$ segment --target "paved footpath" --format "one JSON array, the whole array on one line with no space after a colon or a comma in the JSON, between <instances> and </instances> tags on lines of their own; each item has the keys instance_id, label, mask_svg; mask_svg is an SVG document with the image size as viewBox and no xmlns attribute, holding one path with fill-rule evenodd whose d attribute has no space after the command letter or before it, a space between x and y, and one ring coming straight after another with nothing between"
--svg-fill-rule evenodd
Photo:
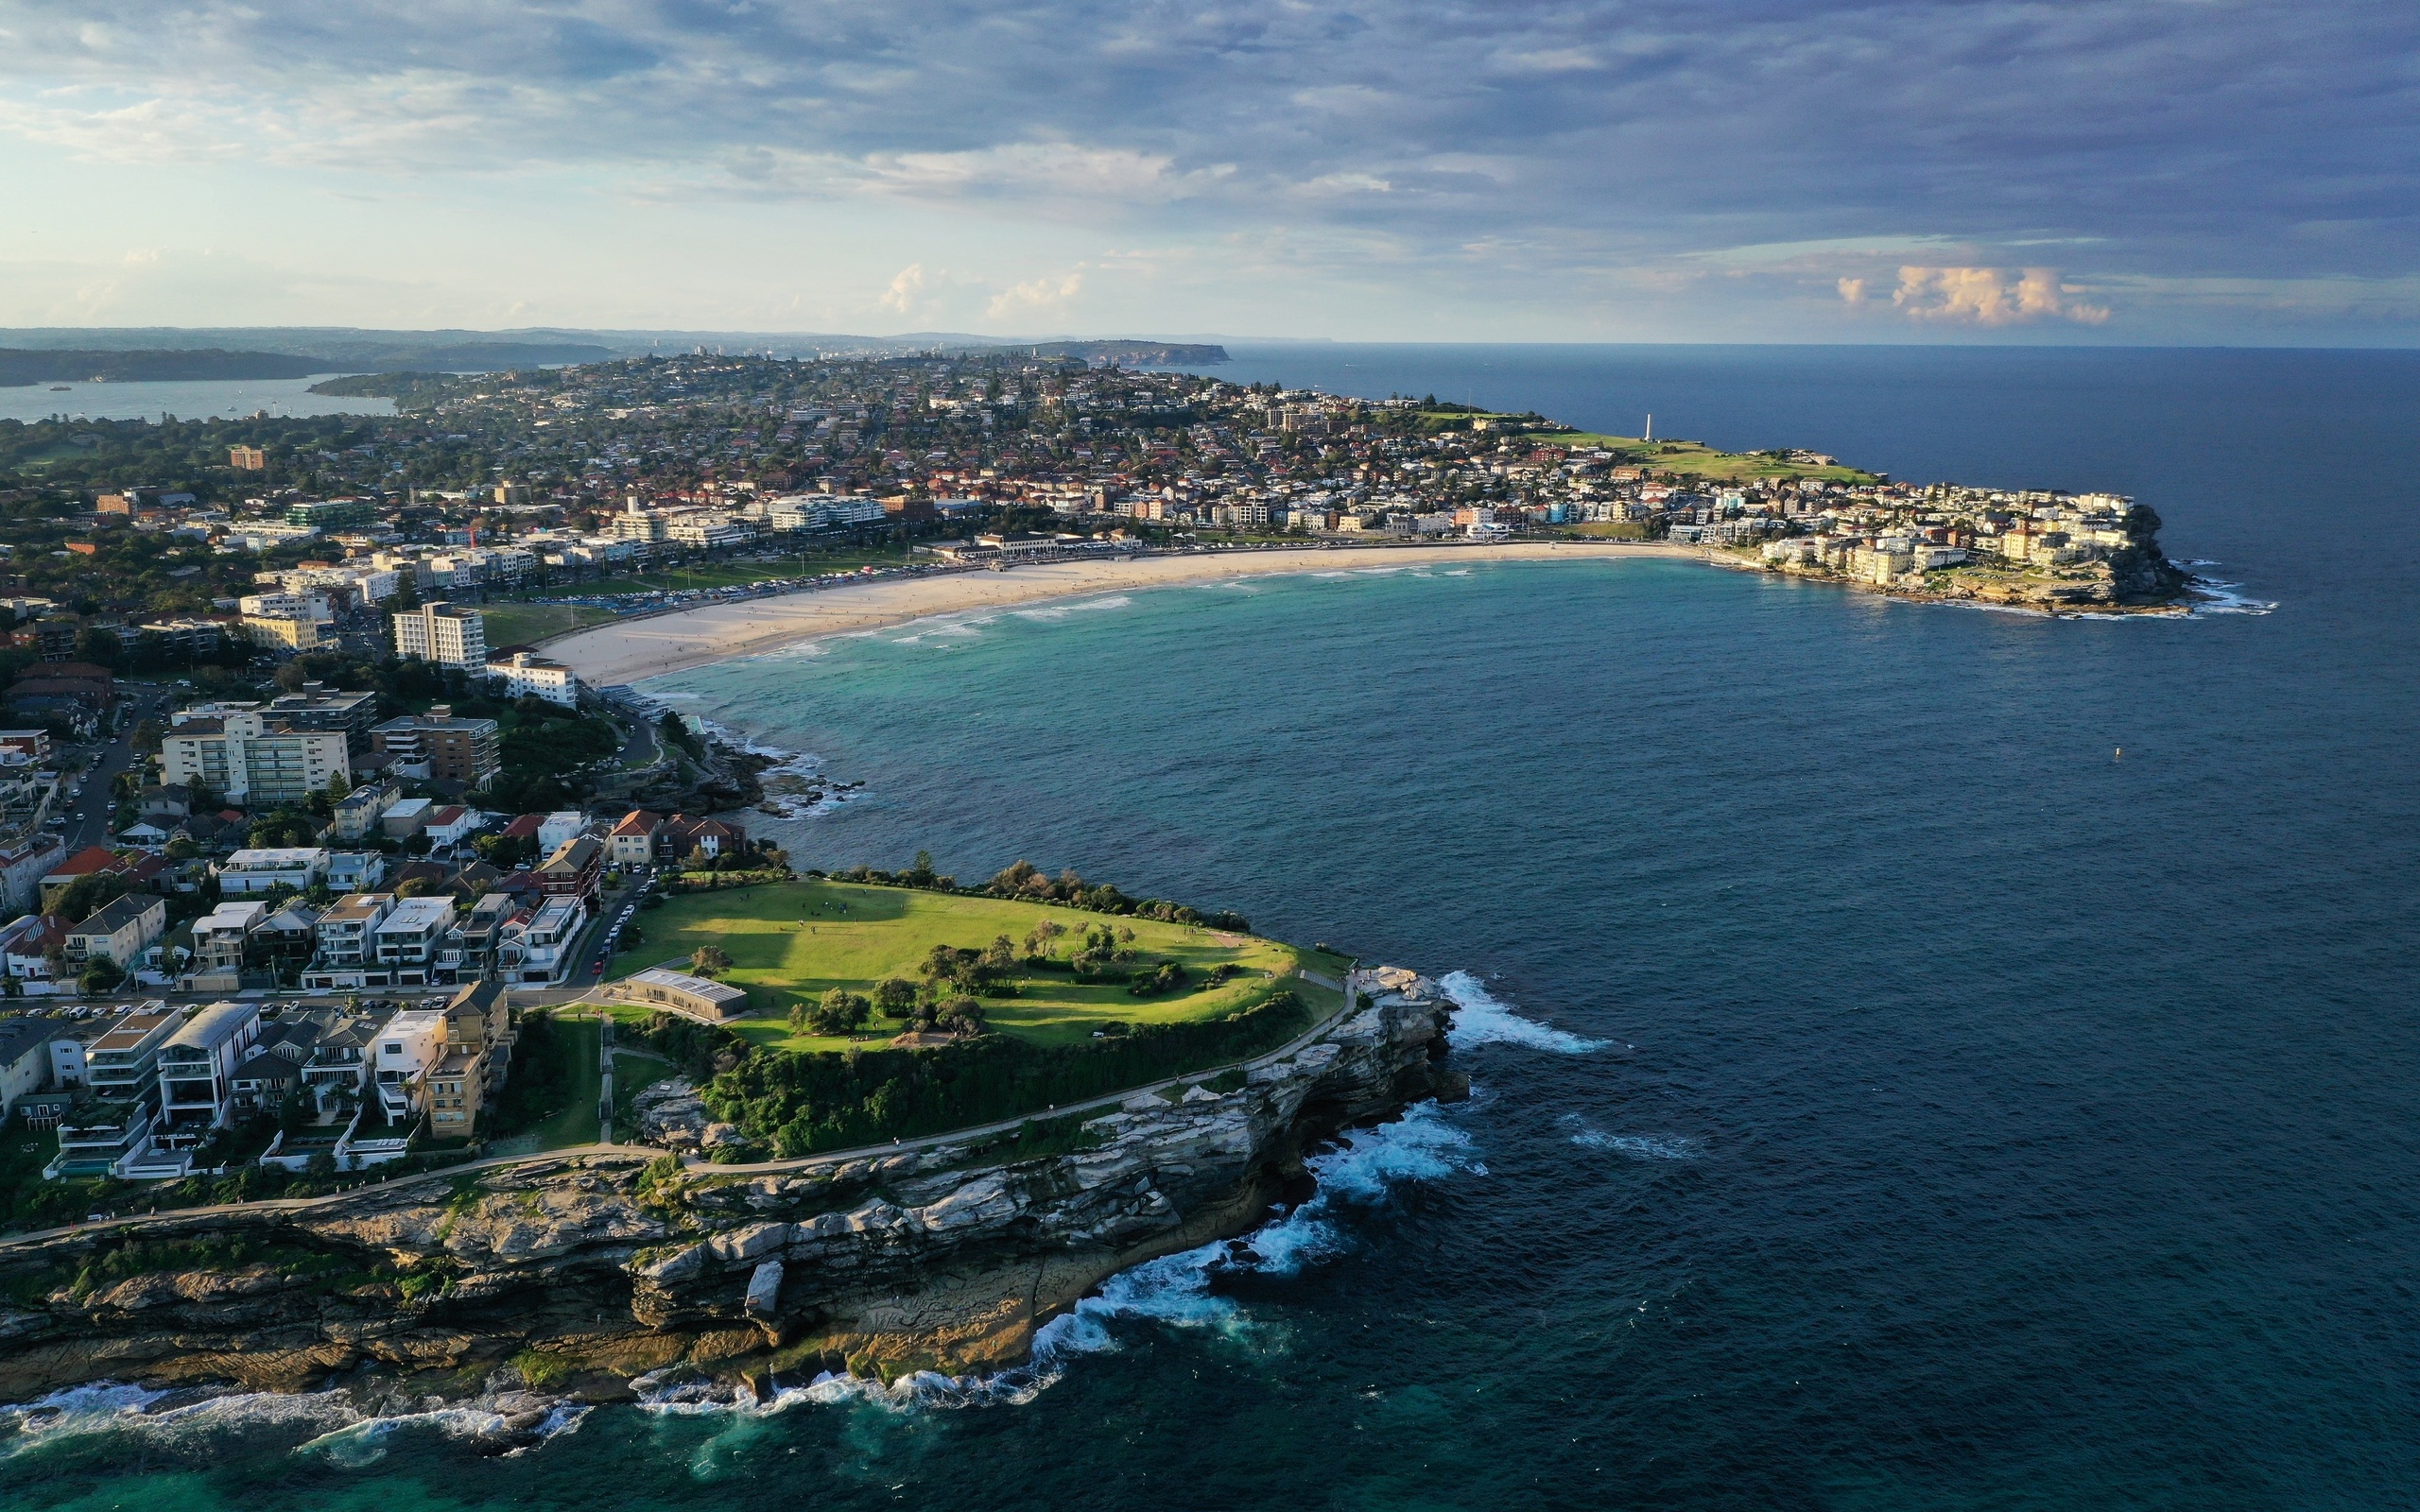
<instances>
[{"instance_id":1,"label":"paved footpath","mask_svg":"<svg viewBox=\"0 0 2420 1512\"><path fill-rule=\"evenodd\" d=\"M463 1175L597 1156L622 1156L655 1160L671 1153L658 1146L599 1143L530 1154L488 1158L410 1176L371 1181L327 1195L210 1205L91 1220L0 1238L0 1250L71 1235L226 1214L256 1215L304 1212L357 1199L365 1189L400 1193L417 1184L453 1181ZM979 1125L845 1150L820 1152L809 1156L746 1164L711 1162L690 1156L680 1157L684 1168L720 1175L778 1174L831 1162L879 1158L1012 1132L1029 1123L1113 1108L1132 1097L1240 1068L1247 1071L1280 1061L1299 1052L1346 1018L1355 999L1350 993L1337 1012L1281 1047L1251 1058L1198 1070L1080 1102ZM1321 985L1342 991L1343 984L1305 971L1301 974Z\"/></svg>"}]
</instances>

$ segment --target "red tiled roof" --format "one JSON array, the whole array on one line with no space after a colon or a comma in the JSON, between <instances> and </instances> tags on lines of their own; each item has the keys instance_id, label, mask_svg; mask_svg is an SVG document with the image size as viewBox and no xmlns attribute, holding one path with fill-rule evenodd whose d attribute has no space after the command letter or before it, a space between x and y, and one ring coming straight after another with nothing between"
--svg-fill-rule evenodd
<instances>
[{"instance_id":1,"label":"red tiled roof","mask_svg":"<svg viewBox=\"0 0 2420 1512\"><path fill-rule=\"evenodd\" d=\"M515 838L535 838L544 821L543 815L526 814L514 818L502 833L505 837Z\"/></svg>"},{"instance_id":2,"label":"red tiled roof","mask_svg":"<svg viewBox=\"0 0 2420 1512\"><path fill-rule=\"evenodd\" d=\"M115 852L104 847L95 846L77 852L47 873L44 880L61 877L79 877L99 872L125 869L124 863Z\"/></svg>"}]
</instances>

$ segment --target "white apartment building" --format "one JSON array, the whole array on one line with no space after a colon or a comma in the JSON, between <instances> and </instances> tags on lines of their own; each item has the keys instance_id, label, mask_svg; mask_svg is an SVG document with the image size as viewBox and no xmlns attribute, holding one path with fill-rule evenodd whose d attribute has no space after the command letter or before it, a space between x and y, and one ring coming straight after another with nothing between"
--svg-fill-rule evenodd
<instances>
[{"instance_id":1,"label":"white apartment building","mask_svg":"<svg viewBox=\"0 0 2420 1512\"><path fill-rule=\"evenodd\" d=\"M486 667L491 676L503 679L507 696L514 699L530 695L567 708L577 708L580 682L566 665L534 653L523 651L490 660Z\"/></svg>"},{"instance_id":2,"label":"white apartment building","mask_svg":"<svg viewBox=\"0 0 2420 1512\"><path fill-rule=\"evenodd\" d=\"M442 1058L446 1046L446 1024L442 1010L424 1009L397 1013L379 1031L372 1062L372 1081L389 1121L395 1124L408 1118L418 1103L420 1088L427 1068Z\"/></svg>"},{"instance_id":3,"label":"white apartment building","mask_svg":"<svg viewBox=\"0 0 2420 1512\"><path fill-rule=\"evenodd\" d=\"M483 670L488 660L483 620L475 610L457 608L442 600L414 610L397 611L393 616L396 652L401 656L418 657L439 664Z\"/></svg>"},{"instance_id":4,"label":"white apartment building","mask_svg":"<svg viewBox=\"0 0 2420 1512\"><path fill-rule=\"evenodd\" d=\"M450 897L421 897L400 901L372 929L377 964L389 975L389 986L427 986L440 949L455 920L455 908Z\"/></svg>"},{"instance_id":5,"label":"white apartment building","mask_svg":"<svg viewBox=\"0 0 2420 1512\"><path fill-rule=\"evenodd\" d=\"M215 867L223 895L239 896L265 892L281 884L304 892L325 876L329 864L329 852L323 848L263 848L239 850Z\"/></svg>"},{"instance_id":6,"label":"white apartment building","mask_svg":"<svg viewBox=\"0 0 2420 1512\"><path fill-rule=\"evenodd\" d=\"M173 727L163 738L162 760L164 783L203 786L245 806L302 801L312 792L325 790L337 777L350 782L352 769L344 732L305 730L266 721L257 713L230 713L215 718L188 719Z\"/></svg>"}]
</instances>

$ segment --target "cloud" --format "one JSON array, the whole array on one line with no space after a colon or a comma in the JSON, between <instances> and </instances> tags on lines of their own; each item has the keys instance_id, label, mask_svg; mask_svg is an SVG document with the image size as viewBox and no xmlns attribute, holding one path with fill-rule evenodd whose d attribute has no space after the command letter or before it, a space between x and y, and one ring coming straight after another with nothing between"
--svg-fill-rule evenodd
<instances>
[{"instance_id":1,"label":"cloud","mask_svg":"<svg viewBox=\"0 0 2420 1512\"><path fill-rule=\"evenodd\" d=\"M1080 272L1067 274L1056 280L1042 278L1012 285L991 300L986 313L994 319L1024 312L1060 307L1073 300L1083 289L1084 278Z\"/></svg>"},{"instance_id":2,"label":"cloud","mask_svg":"<svg viewBox=\"0 0 2420 1512\"><path fill-rule=\"evenodd\" d=\"M922 264L913 264L903 269L892 278L886 291L877 301L877 307L905 315L908 313L924 290L926 279L925 271Z\"/></svg>"},{"instance_id":3,"label":"cloud","mask_svg":"<svg viewBox=\"0 0 2420 1512\"><path fill-rule=\"evenodd\" d=\"M2034 267L2015 270L1979 266L1902 266L1892 303L1917 321L1997 327L2060 317L2084 325L2099 325L2110 319L2110 308L2069 300L2066 296L2078 291L2062 284L2056 269ZM1863 281L1842 280L1841 296L1853 305L1862 301Z\"/></svg>"},{"instance_id":4,"label":"cloud","mask_svg":"<svg viewBox=\"0 0 2420 1512\"><path fill-rule=\"evenodd\" d=\"M1465 0L1219 0L896 1L437 0L9 0L0 34L0 153L39 146L90 164L309 181L369 176L441 198L481 181L547 182L639 208L734 206L770 224L786 207L877 206L889 213L878 266L946 258L972 291L1021 285L1022 268L1071 266L1092 250L975 236L999 266L920 245L933 213L1005 226L1088 227L1098 245L1287 241L1368 260L1324 268L1335 280L1401 279L1402 303L1453 284L1475 244L1522 248L1524 282L1486 296L1551 310L1591 291L1689 285L1703 301L1795 301L1860 280L1871 307L1901 263L1929 271L1894 307L1924 329L2025 325L2077 334L2109 307L2052 279L2030 291L2024 265L2052 258L2095 291L2169 280L2163 311L2189 307L2186 280L2400 287L2420 266L2420 14L2409 7L2158 0L1751 0L1714 9L1687 0L1571 0L1554 7L1474 8ZM1697 279L1691 259L1739 276Z\"/></svg>"},{"instance_id":5,"label":"cloud","mask_svg":"<svg viewBox=\"0 0 2420 1512\"><path fill-rule=\"evenodd\" d=\"M1865 302L1866 282L1863 278L1850 278L1844 277L1838 280L1836 285L1843 301L1852 307L1861 306Z\"/></svg>"}]
</instances>

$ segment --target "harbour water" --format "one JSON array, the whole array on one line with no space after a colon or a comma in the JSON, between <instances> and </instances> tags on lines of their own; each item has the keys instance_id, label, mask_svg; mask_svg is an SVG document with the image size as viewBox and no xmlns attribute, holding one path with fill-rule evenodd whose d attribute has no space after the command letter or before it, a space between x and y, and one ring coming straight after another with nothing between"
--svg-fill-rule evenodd
<instances>
[{"instance_id":1,"label":"harbour water","mask_svg":"<svg viewBox=\"0 0 2420 1512\"><path fill-rule=\"evenodd\" d=\"M39 421L57 416L99 420L159 419L164 413L182 420L234 419L265 409L273 416L301 417L326 414L392 415L395 411L392 399L331 396L308 393L309 387L328 374L290 379L233 379L147 382L77 383L60 387L50 383L0 387L0 420Z\"/></svg>"},{"instance_id":2,"label":"harbour water","mask_svg":"<svg viewBox=\"0 0 2420 1512\"><path fill-rule=\"evenodd\" d=\"M1266 1235L1264 1274L1215 1290L1194 1256L1122 1276L1063 1326L1029 1377L882 1393L834 1382L759 1408L690 1400L596 1409L531 1452L484 1460L454 1418L343 1425L326 1403L243 1401L147 1418L92 1393L0 1426L0 1506L188 1512L418 1506L1520 1507L2394 1507L2420 1502L2420 1195L2415 619L2417 361L2411 353L1386 349L1240 351L1224 374L1475 398L1626 432L1629 408L1716 444L1807 444L1905 476L2120 490L2159 509L2169 552L2235 589L2235 610L2179 620L2061 620L1910 603L1669 561L1439 564L1135 593L908 627L687 673L650 691L867 786L801 819L758 818L804 866L902 865L920 848L965 878L1025 857L1143 892L1242 910L1264 931L1448 973L1467 1002L1455 1050L1479 1089L1322 1157L1321 1197Z\"/></svg>"}]
</instances>

